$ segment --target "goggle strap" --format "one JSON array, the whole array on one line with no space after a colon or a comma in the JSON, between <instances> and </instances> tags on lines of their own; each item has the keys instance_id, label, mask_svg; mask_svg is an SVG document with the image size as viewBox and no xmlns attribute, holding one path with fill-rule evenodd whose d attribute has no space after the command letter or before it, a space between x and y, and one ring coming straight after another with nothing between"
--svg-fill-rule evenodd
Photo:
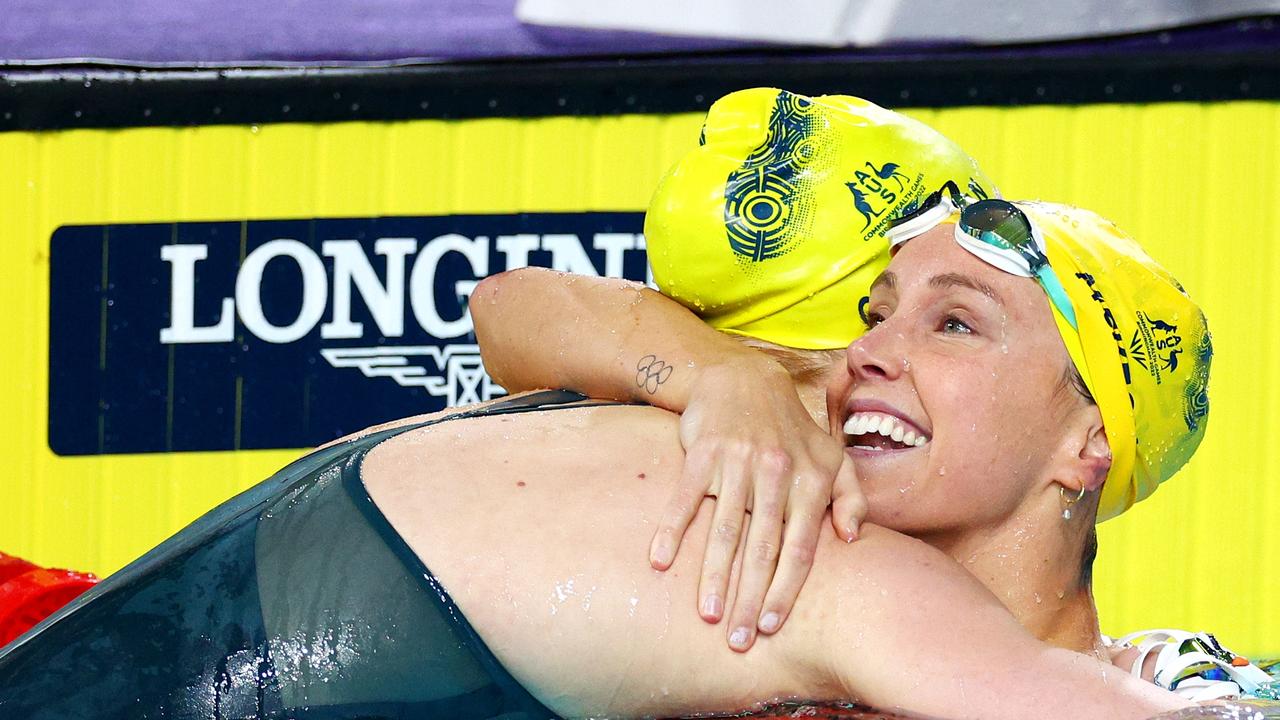
<instances>
[{"instance_id":1,"label":"goggle strap","mask_svg":"<svg viewBox=\"0 0 1280 720\"><path fill-rule=\"evenodd\" d=\"M949 217L956 209L954 204L949 197L944 196L939 203L913 217L902 221L886 230L885 235L891 248L918 236L938 225Z\"/></svg>"},{"instance_id":2,"label":"goggle strap","mask_svg":"<svg viewBox=\"0 0 1280 720\"><path fill-rule=\"evenodd\" d=\"M1076 314L1068 296L1058 277L1049 264L1045 264L1040 267L1037 273L1037 277L1053 305L1067 321L1073 330L1078 330Z\"/></svg>"}]
</instances>

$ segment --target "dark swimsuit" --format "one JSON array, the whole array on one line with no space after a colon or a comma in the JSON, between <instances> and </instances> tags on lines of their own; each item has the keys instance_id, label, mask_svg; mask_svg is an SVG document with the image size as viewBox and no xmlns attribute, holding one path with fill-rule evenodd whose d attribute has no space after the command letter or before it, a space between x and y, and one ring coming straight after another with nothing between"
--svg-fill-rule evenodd
<instances>
[{"instance_id":1,"label":"dark swimsuit","mask_svg":"<svg viewBox=\"0 0 1280 720\"><path fill-rule=\"evenodd\" d=\"M381 442L427 425L457 419L581 405L582 395L556 391L526 396L427 422L394 427L312 453L208 513L0 651L0 718L35 720L154 718L237 720L251 718L291 719L420 718L531 720L556 717L503 668L427 568L399 536L371 500L359 475L363 458Z\"/></svg>"}]
</instances>

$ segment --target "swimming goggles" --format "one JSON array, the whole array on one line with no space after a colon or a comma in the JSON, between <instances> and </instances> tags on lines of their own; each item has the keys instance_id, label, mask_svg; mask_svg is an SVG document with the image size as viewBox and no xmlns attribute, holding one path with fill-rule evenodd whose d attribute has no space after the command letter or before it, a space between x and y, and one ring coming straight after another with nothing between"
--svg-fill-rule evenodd
<instances>
[{"instance_id":1,"label":"swimming goggles","mask_svg":"<svg viewBox=\"0 0 1280 720\"><path fill-rule=\"evenodd\" d=\"M891 223L886 233L890 246L894 247L935 227L957 211L961 213L954 232L955 240L966 250L996 268L1014 275L1036 279L1048 296L1049 300L1073 329L1077 329L1076 315L1063 285L1049 263L1043 238L1038 229L1025 214L1011 202L1000 199L975 199L964 196L953 182L949 181L937 191L927 197L913 209Z\"/></svg>"}]
</instances>

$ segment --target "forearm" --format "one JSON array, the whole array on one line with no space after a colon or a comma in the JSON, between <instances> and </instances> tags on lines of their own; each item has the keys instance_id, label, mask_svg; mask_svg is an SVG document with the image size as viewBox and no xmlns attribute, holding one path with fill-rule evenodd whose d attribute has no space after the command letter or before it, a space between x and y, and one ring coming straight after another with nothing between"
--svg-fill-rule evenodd
<instances>
[{"instance_id":1,"label":"forearm","mask_svg":"<svg viewBox=\"0 0 1280 720\"><path fill-rule=\"evenodd\" d=\"M706 326L682 305L640 285L621 280L568 275L538 268L527 268L486 278L477 288L470 305L485 366L495 381L513 391L545 387L565 387L596 397L645 402L676 411L685 409L695 380L704 372L730 371L764 373L783 372L776 362Z\"/></svg>"}]
</instances>

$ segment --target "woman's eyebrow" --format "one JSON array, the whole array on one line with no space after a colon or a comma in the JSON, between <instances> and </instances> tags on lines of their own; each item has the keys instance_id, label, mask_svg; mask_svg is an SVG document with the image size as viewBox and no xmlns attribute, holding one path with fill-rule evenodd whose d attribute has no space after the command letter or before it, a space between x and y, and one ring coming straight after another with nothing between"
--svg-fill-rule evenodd
<instances>
[{"instance_id":1,"label":"woman's eyebrow","mask_svg":"<svg viewBox=\"0 0 1280 720\"><path fill-rule=\"evenodd\" d=\"M1004 299L994 287L974 277L958 273L945 273L931 277L929 283L930 287L941 289L960 287L971 289L985 295L998 304L1005 305Z\"/></svg>"},{"instance_id":2,"label":"woman's eyebrow","mask_svg":"<svg viewBox=\"0 0 1280 720\"><path fill-rule=\"evenodd\" d=\"M870 286L869 291L873 292L877 289L882 288L891 289L895 288L897 283L896 276L893 272L886 270L876 277Z\"/></svg>"}]
</instances>

